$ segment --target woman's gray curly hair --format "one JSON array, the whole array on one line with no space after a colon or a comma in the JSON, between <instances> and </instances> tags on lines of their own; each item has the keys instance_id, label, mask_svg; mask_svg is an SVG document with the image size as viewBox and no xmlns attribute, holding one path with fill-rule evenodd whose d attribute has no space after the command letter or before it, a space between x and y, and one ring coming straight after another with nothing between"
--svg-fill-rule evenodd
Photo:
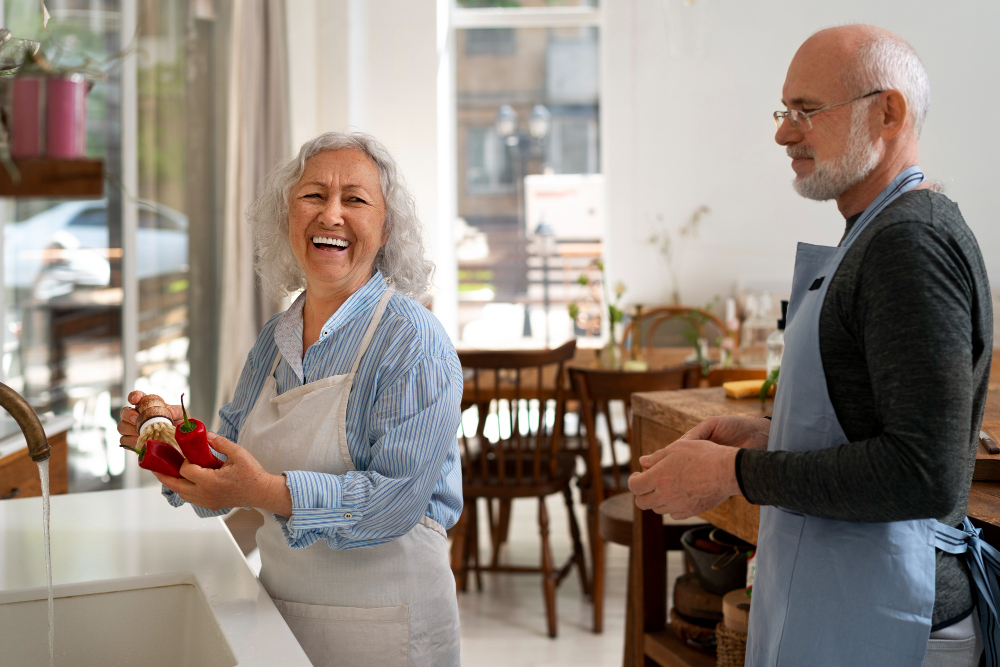
<instances>
[{"instance_id":1,"label":"woman's gray curly hair","mask_svg":"<svg viewBox=\"0 0 1000 667\"><path fill-rule=\"evenodd\" d=\"M346 149L360 150L372 160L379 170L381 188L386 207L385 224L386 241L374 259L374 268L401 293L418 298L427 291L434 269L433 263L426 259L420 220L416 216L415 201L406 186L397 164L385 147L372 136L361 132L343 133L327 132L305 143L301 148L297 157L272 171L265 180L261 193L248 209L247 215L253 232L256 255L256 269L266 293L278 299L284 298L289 293L305 287L305 276L291 249L288 224L289 200L292 187L298 182L309 158L323 151Z\"/></svg>"}]
</instances>

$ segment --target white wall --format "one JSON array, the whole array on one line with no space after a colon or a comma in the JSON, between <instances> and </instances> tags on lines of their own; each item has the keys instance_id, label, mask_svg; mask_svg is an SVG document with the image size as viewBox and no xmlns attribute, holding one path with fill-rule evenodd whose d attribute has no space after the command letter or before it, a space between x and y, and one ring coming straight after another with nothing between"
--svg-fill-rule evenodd
<instances>
[{"instance_id":1,"label":"white wall","mask_svg":"<svg viewBox=\"0 0 1000 667\"><path fill-rule=\"evenodd\" d=\"M416 200L418 214L423 222L428 255L438 267L435 279L434 311L451 333L457 329L457 275L452 228L454 216L454 186L439 188L440 172L448 173L451 141L439 131L439 109L448 92L439 90L439 83L453 85L448 77L438 76L441 70L450 71L448 43L439 37L439 12L447 11L448 3L423 0L287 0L290 54L292 118L292 135L294 146L323 131L357 129L374 134L394 155Z\"/></svg>"},{"instance_id":2,"label":"white wall","mask_svg":"<svg viewBox=\"0 0 1000 667\"><path fill-rule=\"evenodd\" d=\"M782 148L774 144L771 114L778 107L786 68L798 45L819 28L864 21L887 27L912 43L924 61L932 84L932 106L921 140L921 165L932 180L943 182L979 240L989 272L1000 277L1000 199L995 195L1000 128L994 109L1000 107L1000 51L993 45L1000 22L1000 3L993 0L900 0L819 2L808 0L709 0L707 56L670 57L662 0L604 0L602 142L603 162L608 184L608 265L613 279L626 282L628 302L666 303L671 289L661 254L642 243L657 213L675 230L699 205L706 204L713 210L702 222L700 239L690 242L680 267L682 298L689 303L704 303L716 294L729 295L736 284L790 284L796 241L835 245L844 228L835 204L810 202L797 196L790 186L792 171Z\"/></svg>"}]
</instances>

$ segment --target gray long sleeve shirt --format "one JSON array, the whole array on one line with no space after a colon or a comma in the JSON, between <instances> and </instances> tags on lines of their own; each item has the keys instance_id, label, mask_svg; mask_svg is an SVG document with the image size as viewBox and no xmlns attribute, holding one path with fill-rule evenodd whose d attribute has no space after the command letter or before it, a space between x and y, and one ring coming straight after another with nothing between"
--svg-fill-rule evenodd
<instances>
[{"instance_id":1,"label":"gray long sleeve shirt","mask_svg":"<svg viewBox=\"0 0 1000 667\"><path fill-rule=\"evenodd\" d=\"M953 201L928 189L906 192L877 216L853 243L832 280L821 311L819 327L820 350L831 402L848 441L834 448L804 452L741 450L737 460L737 476L749 502L773 505L825 518L859 522L884 522L933 517L950 525L959 525L965 515L988 384L992 351L992 304L987 274L976 240ZM974 603L968 572L960 558L937 551L934 627L943 627L968 615ZM847 220L848 231L858 218Z\"/></svg>"}]
</instances>

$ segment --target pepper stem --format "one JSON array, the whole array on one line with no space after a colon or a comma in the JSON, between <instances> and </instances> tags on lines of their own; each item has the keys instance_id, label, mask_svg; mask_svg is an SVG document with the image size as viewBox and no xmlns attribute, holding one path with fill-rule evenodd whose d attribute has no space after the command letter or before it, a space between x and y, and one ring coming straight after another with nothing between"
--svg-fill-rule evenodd
<instances>
[{"instance_id":1,"label":"pepper stem","mask_svg":"<svg viewBox=\"0 0 1000 667\"><path fill-rule=\"evenodd\" d=\"M182 392L181 397L181 402L182 412L184 420L180 428L182 432L187 433L191 432L196 428L196 424L189 419L184 404L184 395Z\"/></svg>"},{"instance_id":2,"label":"pepper stem","mask_svg":"<svg viewBox=\"0 0 1000 667\"><path fill-rule=\"evenodd\" d=\"M144 445L141 449L123 444L119 447L135 452L139 457L140 461L142 460L146 451L146 447Z\"/></svg>"}]
</instances>

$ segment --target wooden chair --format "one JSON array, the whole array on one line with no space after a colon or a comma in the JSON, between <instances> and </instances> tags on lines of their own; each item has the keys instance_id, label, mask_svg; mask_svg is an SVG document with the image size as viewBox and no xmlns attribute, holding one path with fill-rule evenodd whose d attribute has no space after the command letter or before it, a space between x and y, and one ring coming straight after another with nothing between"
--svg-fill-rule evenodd
<instances>
[{"instance_id":1,"label":"wooden chair","mask_svg":"<svg viewBox=\"0 0 1000 667\"><path fill-rule=\"evenodd\" d=\"M481 591L481 572L542 573L549 637L557 636L556 588L576 565L584 592L589 592L583 547L574 511L570 482L575 473L576 455L562 449L565 383L564 365L574 357L575 340L551 350L459 352L465 375L466 388L462 409L477 408L479 420L475 434L470 436L462 429L463 492L465 508L454 533L452 561L459 590L466 590L468 571L473 570ZM492 518L492 501L499 501L501 516L514 498L538 498L538 526L541 539L541 566L502 565L497 562L497 550L504 539L508 517ZM555 567L549 541L549 519L545 504L546 496L562 493L569 512L569 526L573 547L572 555L562 567ZM493 533L494 557L489 566L479 563L477 501L486 498ZM493 443L486 435L486 426L491 417L496 421L498 439ZM546 417L549 401L555 401L554 421L550 425ZM509 408L505 416L500 409L504 402ZM545 385L543 379L554 384L554 391Z\"/></svg>"},{"instance_id":2,"label":"wooden chair","mask_svg":"<svg viewBox=\"0 0 1000 667\"><path fill-rule=\"evenodd\" d=\"M627 323L622 334L623 345L629 340L633 346L639 343L645 348L668 346L682 346L690 344L680 329L673 331L666 331L667 325L676 323L682 318L691 323L683 326L694 326L699 337L707 338L712 343L717 336L732 336L738 347L738 331L729 331L721 318L708 311L697 308L678 306L662 306L643 311L637 322L634 318Z\"/></svg>"},{"instance_id":3,"label":"wooden chair","mask_svg":"<svg viewBox=\"0 0 1000 667\"><path fill-rule=\"evenodd\" d=\"M664 370L647 372L626 372L597 369L569 368L572 382L580 400L582 420L588 438L588 475L577 483L587 503L588 515L588 531L591 549L593 577L593 632L599 633L603 631L604 563L605 540L631 547L634 498L627 486L630 462L620 465L614 456L614 444L618 439L631 444L631 393L697 387L702 372L699 365L685 365ZM596 415L602 411L607 421L612 454L612 466L602 466L602 448L596 432ZM705 523L701 521L672 521L667 516L664 527L666 541L670 548L680 549L680 534L690 526ZM610 401L621 401L624 405L626 420L626 434L618 435L613 432L608 405Z\"/></svg>"}]
</instances>

